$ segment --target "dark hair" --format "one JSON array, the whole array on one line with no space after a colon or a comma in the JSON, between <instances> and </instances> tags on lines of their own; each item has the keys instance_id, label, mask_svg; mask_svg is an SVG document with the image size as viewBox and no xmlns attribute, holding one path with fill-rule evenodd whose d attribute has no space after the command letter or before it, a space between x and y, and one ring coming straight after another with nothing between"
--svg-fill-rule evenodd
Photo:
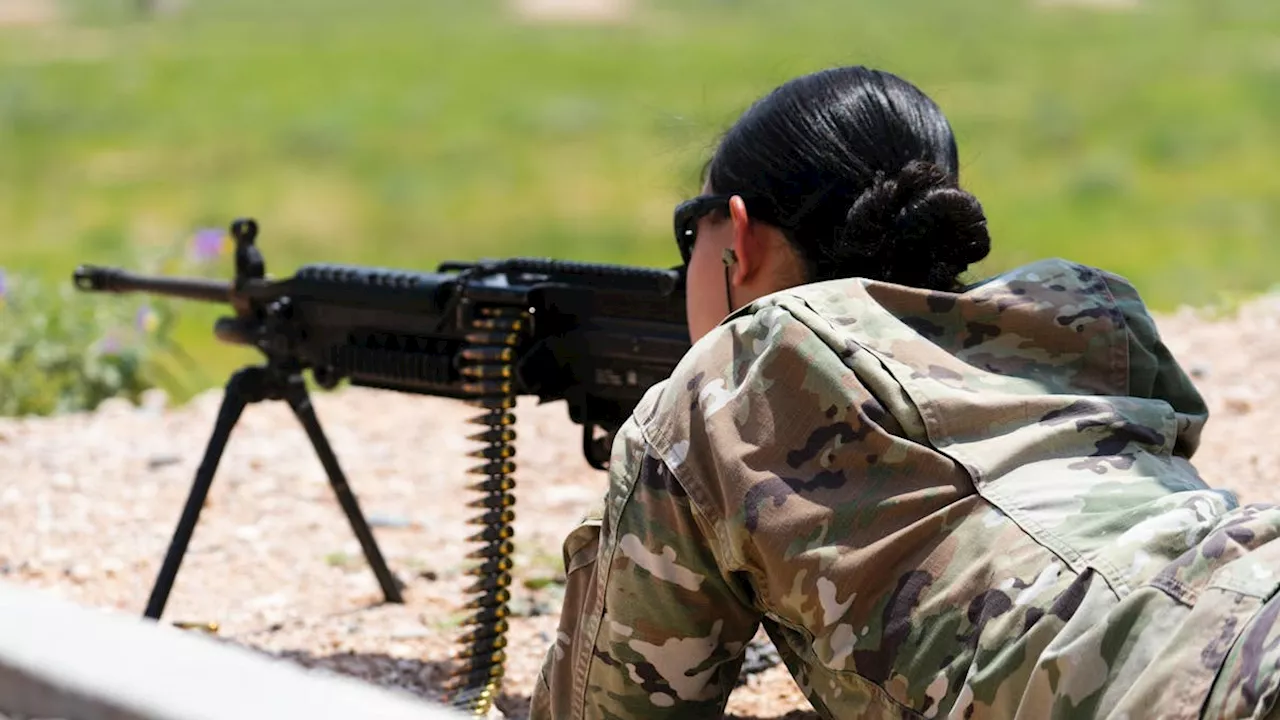
<instances>
[{"instance_id":1,"label":"dark hair","mask_svg":"<svg viewBox=\"0 0 1280 720\"><path fill-rule=\"evenodd\" d=\"M752 105L722 139L707 168L707 179L713 192L742 194L752 215L752 198L772 205L765 214L777 222L804 260L810 282L854 276L937 290L956 290L960 273L989 254L990 244L985 215L977 198L959 188L958 155L951 128L938 106L916 87L887 72L857 66L819 71L787 82Z\"/></svg>"}]
</instances>

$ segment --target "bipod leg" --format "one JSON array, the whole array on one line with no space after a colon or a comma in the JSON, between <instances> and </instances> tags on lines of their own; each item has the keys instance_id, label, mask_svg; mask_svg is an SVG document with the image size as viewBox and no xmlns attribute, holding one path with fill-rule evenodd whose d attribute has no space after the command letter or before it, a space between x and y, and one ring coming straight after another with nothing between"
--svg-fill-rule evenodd
<instances>
[{"instance_id":1,"label":"bipod leg","mask_svg":"<svg viewBox=\"0 0 1280 720\"><path fill-rule=\"evenodd\" d=\"M302 376L298 374L291 374L285 383L282 393L305 430L328 476L329 481L343 509L384 594L386 602L403 603L400 591L400 582L392 575L385 562L379 548L320 425Z\"/></svg>"},{"instance_id":2,"label":"bipod leg","mask_svg":"<svg viewBox=\"0 0 1280 720\"><path fill-rule=\"evenodd\" d=\"M159 620L166 603L231 432L247 404L263 400L264 386L264 369L260 367L247 367L236 372L227 382L224 397L202 461L197 471L183 511L149 598L144 617Z\"/></svg>"}]
</instances>

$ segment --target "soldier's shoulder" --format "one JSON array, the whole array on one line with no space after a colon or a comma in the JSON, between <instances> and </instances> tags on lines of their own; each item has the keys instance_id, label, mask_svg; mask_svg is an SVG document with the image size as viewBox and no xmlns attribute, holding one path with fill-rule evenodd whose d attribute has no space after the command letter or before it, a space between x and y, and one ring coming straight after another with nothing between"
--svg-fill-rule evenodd
<instances>
[{"instance_id":1,"label":"soldier's shoulder","mask_svg":"<svg viewBox=\"0 0 1280 720\"><path fill-rule=\"evenodd\" d=\"M693 345L666 380L646 394L635 415L655 446L672 445L686 440L690 423L722 411L734 412L736 407L753 404L755 398L769 393L773 405L789 400L771 392L777 378L785 374L801 373L808 375L848 373L840 358L841 349L830 347L831 337L814 329L826 322L805 299L793 291L784 291L763 298L735 312Z\"/></svg>"}]
</instances>

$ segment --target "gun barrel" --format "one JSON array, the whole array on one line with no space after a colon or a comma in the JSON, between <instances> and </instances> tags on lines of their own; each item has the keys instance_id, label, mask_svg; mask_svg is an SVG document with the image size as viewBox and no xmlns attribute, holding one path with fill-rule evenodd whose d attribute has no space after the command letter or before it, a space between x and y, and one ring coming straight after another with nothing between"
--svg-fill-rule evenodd
<instances>
[{"instance_id":1,"label":"gun barrel","mask_svg":"<svg viewBox=\"0 0 1280 720\"><path fill-rule=\"evenodd\" d=\"M75 285L80 291L122 293L141 292L209 302L229 302L232 289L230 282L197 278L180 278L140 275L119 268L84 265L77 268L73 276Z\"/></svg>"}]
</instances>

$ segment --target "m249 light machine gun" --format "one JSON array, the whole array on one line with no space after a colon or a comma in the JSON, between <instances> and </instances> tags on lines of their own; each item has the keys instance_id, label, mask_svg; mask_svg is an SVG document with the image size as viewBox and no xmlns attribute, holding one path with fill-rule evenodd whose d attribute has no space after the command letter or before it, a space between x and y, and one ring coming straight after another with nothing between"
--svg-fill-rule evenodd
<instances>
[{"instance_id":1,"label":"m249 light machine gun","mask_svg":"<svg viewBox=\"0 0 1280 720\"><path fill-rule=\"evenodd\" d=\"M462 664L453 681L453 705L486 714L501 682L505 658L514 512L514 409L519 395L537 396L542 402L565 399L571 420L583 426L582 451L592 467L606 470L612 437L649 387L667 377L690 346L685 316L683 276L680 271L526 258L440 265L435 273L330 264L307 265L285 280L267 279L253 219L239 219L229 226L235 242L235 275L233 281L143 276L117 268L81 266L74 272L75 287L90 292L143 293L230 304L235 315L218 319L213 331L222 341L256 347L265 357L264 363L243 368L231 375L209 442L144 613L147 618L159 619L231 432L247 404L268 400L286 400L306 432L388 602L402 602L399 583L390 572L314 412L303 377L308 370L319 387L331 389L344 380L358 386L459 399L479 407L478 464L470 472L483 478L471 487L481 495L469 507L478 508L474 575L471 630L462 636Z\"/></svg>"}]
</instances>

